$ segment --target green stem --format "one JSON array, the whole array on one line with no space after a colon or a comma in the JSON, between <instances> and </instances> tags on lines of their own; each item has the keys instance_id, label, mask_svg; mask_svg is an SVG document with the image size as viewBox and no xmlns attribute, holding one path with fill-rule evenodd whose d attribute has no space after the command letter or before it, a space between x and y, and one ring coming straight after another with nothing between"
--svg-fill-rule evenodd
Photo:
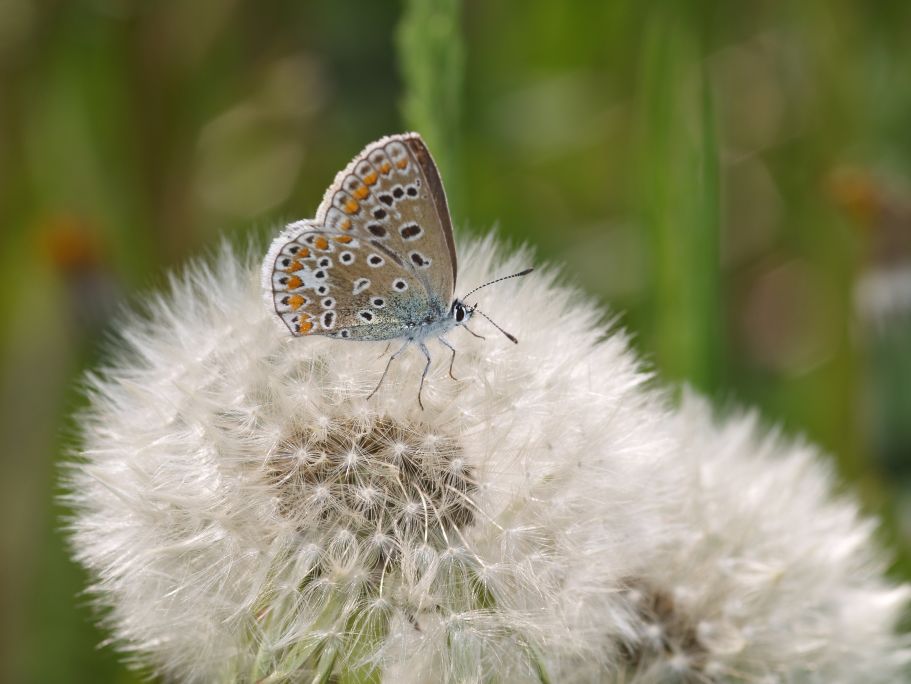
<instances>
[{"instance_id":1,"label":"green stem","mask_svg":"<svg viewBox=\"0 0 911 684\"><path fill-rule=\"evenodd\" d=\"M401 107L405 126L422 134L429 147L443 177L451 207L458 203L458 184L456 174L464 63L464 49L460 31L461 7L459 0L406 0L405 7L398 29L396 42L400 67L404 83L404 94Z\"/></svg>"},{"instance_id":2,"label":"green stem","mask_svg":"<svg viewBox=\"0 0 911 684\"><path fill-rule=\"evenodd\" d=\"M711 92L699 62L698 46L672 11L657 12L651 35L646 42L641 90L644 127L642 141L641 215L649 237L653 293L651 338L659 366L672 378L685 379L710 394L718 386L723 364L719 249L720 229L719 168Z\"/></svg>"}]
</instances>

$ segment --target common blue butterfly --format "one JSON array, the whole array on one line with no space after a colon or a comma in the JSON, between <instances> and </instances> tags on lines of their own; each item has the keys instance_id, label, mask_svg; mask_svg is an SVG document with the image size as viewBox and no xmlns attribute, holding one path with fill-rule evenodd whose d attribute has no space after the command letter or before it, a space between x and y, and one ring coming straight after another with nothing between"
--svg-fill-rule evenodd
<instances>
[{"instance_id":1,"label":"common blue butterfly","mask_svg":"<svg viewBox=\"0 0 911 684\"><path fill-rule=\"evenodd\" d=\"M439 172L423 140L416 132L384 137L366 147L334 180L326 192L314 218L290 223L272 244L263 262L263 284L274 310L294 336L322 335L345 340L370 341L403 340L402 346L390 356L379 382L368 399L379 389L393 360L414 343L427 358L417 398L422 409L421 392L432 358L425 342L433 337L453 352L449 372L451 378L456 350L443 336L456 327L465 326L476 311L516 344L516 338L502 329L474 306L463 302L467 296L490 284L529 273L530 269L483 284L462 298L453 298L457 272L457 261L449 210Z\"/></svg>"}]
</instances>

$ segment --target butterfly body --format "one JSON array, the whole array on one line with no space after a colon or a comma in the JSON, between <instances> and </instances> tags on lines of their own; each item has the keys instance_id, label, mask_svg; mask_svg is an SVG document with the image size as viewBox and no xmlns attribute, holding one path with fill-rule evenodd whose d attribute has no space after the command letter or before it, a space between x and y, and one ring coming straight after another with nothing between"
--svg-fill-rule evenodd
<instances>
[{"instance_id":1,"label":"butterfly body","mask_svg":"<svg viewBox=\"0 0 911 684\"><path fill-rule=\"evenodd\" d=\"M326 192L314 219L291 223L273 242L263 262L263 284L271 308L294 336L322 335L339 339L362 341L403 340L403 346L391 356L389 363L412 343L427 357L425 376L431 359L425 341L435 338L455 354L455 350L442 336L456 327L465 325L476 309L453 297L458 267L448 206L438 170L418 133L387 136L367 146L335 179Z\"/></svg>"}]
</instances>

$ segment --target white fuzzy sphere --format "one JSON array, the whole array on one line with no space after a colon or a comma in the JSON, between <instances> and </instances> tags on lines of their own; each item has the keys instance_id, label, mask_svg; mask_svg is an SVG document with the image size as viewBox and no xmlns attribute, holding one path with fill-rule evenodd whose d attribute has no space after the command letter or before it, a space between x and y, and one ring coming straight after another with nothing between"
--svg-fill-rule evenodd
<instances>
[{"instance_id":1,"label":"white fuzzy sphere","mask_svg":"<svg viewBox=\"0 0 911 684\"><path fill-rule=\"evenodd\" d=\"M623 335L603 329L600 311L541 271L479 292L482 310L521 340L516 347L478 317L472 322L485 341L458 330L448 337L458 351L453 380L448 377L449 351L431 342L434 358L419 410L416 393L424 358L414 349L397 359L378 394L366 401L385 365L384 344L290 337L263 304L257 254L245 258L224 247L210 263L191 266L167 296L149 301L149 314L126 321L116 360L89 380L90 407L80 416L84 447L67 472L73 548L94 578L93 591L120 648L167 678L183 681L328 681L333 672L348 681L659 682L895 682L907 661L906 640L894 632L908 592L885 581L871 526L849 499L833 498L833 479L811 448L762 436L750 416L715 423L700 400L690 397L674 410L651 384ZM527 253L505 258L492 240L469 243L460 253L460 290L527 266Z\"/></svg>"}]
</instances>

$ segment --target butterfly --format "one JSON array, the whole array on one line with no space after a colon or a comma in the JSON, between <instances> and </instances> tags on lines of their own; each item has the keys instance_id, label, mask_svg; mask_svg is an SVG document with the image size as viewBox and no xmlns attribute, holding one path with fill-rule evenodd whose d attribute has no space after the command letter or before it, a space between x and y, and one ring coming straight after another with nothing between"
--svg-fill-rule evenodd
<instances>
[{"instance_id":1,"label":"butterfly","mask_svg":"<svg viewBox=\"0 0 911 684\"><path fill-rule=\"evenodd\" d=\"M314 218L290 223L273 242L263 262L262 279L270 306L294 336L320 335L351 341L403 341L401 347L390 356L382 375L368 399L378 391L393 361L411 345L417 346L426 359L417 397L422 410L421 392L432 359L426 341L434 338L453 352L448 371L451 378L456 351L444 335L459 326L474 334L466 325L475 313L479 313L515 344L518 340L495 323L475 306L464 303L468 296L488 285L532 272L530 268L479 286L460 299L453 297L457 273L457 260L450 215L440 174L423 140L416 132L384 137L363 149L329 186Z\"/></svg>"}]
</instances>

